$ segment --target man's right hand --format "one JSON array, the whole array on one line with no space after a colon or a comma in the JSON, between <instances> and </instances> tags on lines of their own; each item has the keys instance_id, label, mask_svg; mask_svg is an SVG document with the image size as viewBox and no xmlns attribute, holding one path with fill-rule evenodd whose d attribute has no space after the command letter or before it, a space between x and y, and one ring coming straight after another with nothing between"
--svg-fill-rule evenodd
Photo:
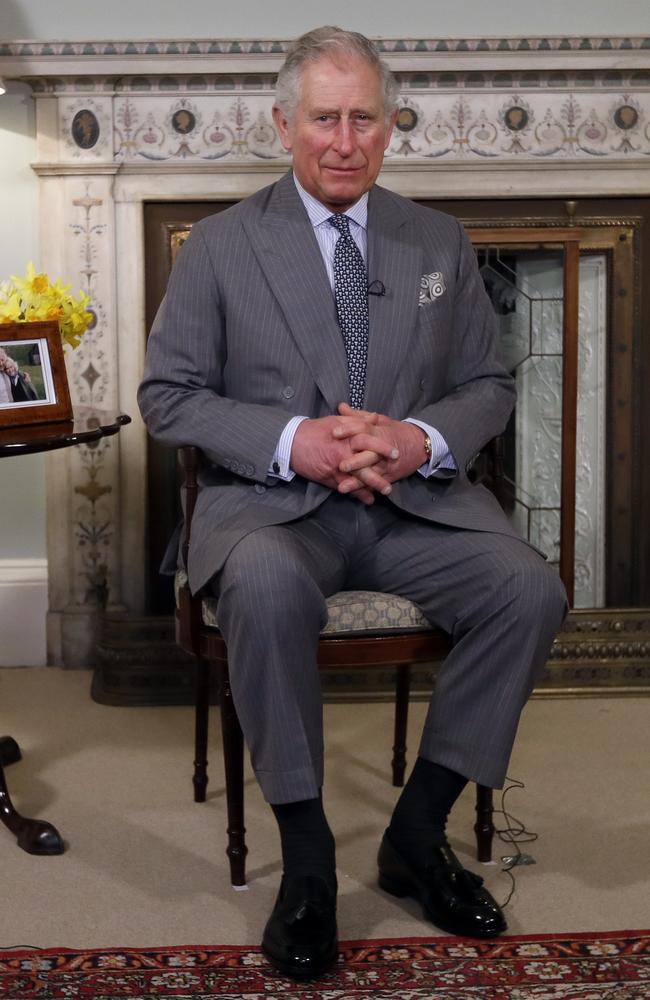
<instances>
[{"instance_id":1,"label":"man's right hand","mask_svg":"<svg viewBox=\"0 0 650 1000\"><path fill-rule=\"evenodd\" d=\"M339 440L333 436L333 429L353 420L356 429L361 421L367 423L369 429L377 420L377 414L364 414L362 418L358 415L348 417L339 415L305 420L299 425L293 440L290 463L291 467L298 475L336 490L344 479L349 482L351 476L340 471L340 464L354 455L347 439ZM372 489L359 478L357 490L346 490L347 494L368 505L374 503L374 492L390 492L390 481L382 476L386 467L384 463L395 460L394 445L378 437L373 442L374 451L367 456L374 472Z\"/></svg>"}]
</instances>

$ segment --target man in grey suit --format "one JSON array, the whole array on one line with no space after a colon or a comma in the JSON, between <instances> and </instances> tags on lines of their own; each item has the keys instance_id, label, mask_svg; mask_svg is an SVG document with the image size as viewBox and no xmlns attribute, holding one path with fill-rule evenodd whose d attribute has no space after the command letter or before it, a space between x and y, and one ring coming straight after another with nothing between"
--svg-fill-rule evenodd
<instances>
[{"instance_id":1,"label":"man in grey suit","mask_svg":"<svg viewBox=\"0 0 650 1000\"><path fill-rule=\"evenodd\" d=\"M466 478L473 459L488 441L503 430L515 400L512 380L497 358L494 320L470 244L456 220L395 195L375 184L396 117L396 83L367 38L335 28L320 28L294 42L278 78L274 119L283 144L293 154L293 172L235 207L197 224L178 258L150 338L139 404L152 435L170 446L197 444L209 458L195 514L188 562L192 591L209 585L218 599L218 622L227 643L233 696L258 780L279 821L284 878L263 938L263 950L278 969L295 978L320 975L336 958L335 850L320 796L323 779L322 707L316 659L317 637L326 620L326 597L341 589L378 590L407 596L454 639L429 707L417 761L393 813L379 851L379 885L392 894L415 896L432 922L453 933L490 937L506 929L503 914L478 877L462 868L444 837L448 812L468 780L501 787L520 714L567 609L558 575L514 531L491 494Z\"/></svg>"}]
</instances>

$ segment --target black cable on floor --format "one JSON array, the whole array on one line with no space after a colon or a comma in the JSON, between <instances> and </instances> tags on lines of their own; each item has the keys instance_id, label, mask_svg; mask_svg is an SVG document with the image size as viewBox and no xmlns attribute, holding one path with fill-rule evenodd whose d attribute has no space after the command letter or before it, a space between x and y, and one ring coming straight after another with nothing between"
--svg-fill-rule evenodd
<instances>
[{"instance_id":1,"label":"black cable on floor","mask_svg":"<svg viewBox=\"0 0 650 1000\"><path fill-rule=\"evenodd\" d=\"M524 783L516 779L506 776L506 784L501 795L501 808L493 811L495 815L499 814L503 816L507 826L494 829L500 840L514 848L514 853L505 864L501 871L509 875L512 884L508 895L500 908L505 908L513 897L516 889L516 882L512 869L521 863L522 852L519 844L531 843L538 839L538 833L528 830L523 822L506 810L505 805L505 799L508 792L515 788L522 789L526 787Z\"/></svg>"},{"instance_id":2,"label":"black cable on floor","mask_svg":"<svg viewBox=\"0 0 650 1000\"><path fill-rule=\"evenodd\" d=\"M0 943L0 951L11 951L15 950L18 951L23 950L32 951L37 951L46 950L43 946L39 946L28 944L2 945Z\"/></svg>"}]
</instances>

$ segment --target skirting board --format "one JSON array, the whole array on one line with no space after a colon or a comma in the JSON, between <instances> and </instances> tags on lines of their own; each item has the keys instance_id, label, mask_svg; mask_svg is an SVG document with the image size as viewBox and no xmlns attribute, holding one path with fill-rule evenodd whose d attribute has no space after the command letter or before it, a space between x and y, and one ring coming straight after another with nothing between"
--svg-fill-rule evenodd
<instances>
[{"instance_id":1,"label":"skirting board","mask_svg":"<svg viewBox=\"0 0 650 1000\"><path fill-rule=\"evenodd\" d=\"M42 666L46 664L46 618L48 603L48 564L45 558L0 559L0 634L2 638L0 645L0 667L24 666Z\"/></svg>"}]
</instances>

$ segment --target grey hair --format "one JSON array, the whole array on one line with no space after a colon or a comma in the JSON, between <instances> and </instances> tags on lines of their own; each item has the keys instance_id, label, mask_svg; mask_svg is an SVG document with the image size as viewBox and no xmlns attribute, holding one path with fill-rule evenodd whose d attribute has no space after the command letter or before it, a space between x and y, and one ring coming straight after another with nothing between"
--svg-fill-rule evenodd
<instances>
[{"instance_id":1,"label":"grey hair","mask_svg":"<svg viewBox=\"0 0 650 1000\"><path fill-rule=\"evenodd\" d=\"M384 113L386 121L396 108L399 91L399 85L388 65L381 59L377 46L362 34L345 30L334 26L324 26L309 31L291 43L284 62L277 76L275 104L289 122L293 119L299 102L300 79L304 66L326 57L334 59L344 56L362 59L377 70L384 95Z\"/></svg>"}]
</instances>

